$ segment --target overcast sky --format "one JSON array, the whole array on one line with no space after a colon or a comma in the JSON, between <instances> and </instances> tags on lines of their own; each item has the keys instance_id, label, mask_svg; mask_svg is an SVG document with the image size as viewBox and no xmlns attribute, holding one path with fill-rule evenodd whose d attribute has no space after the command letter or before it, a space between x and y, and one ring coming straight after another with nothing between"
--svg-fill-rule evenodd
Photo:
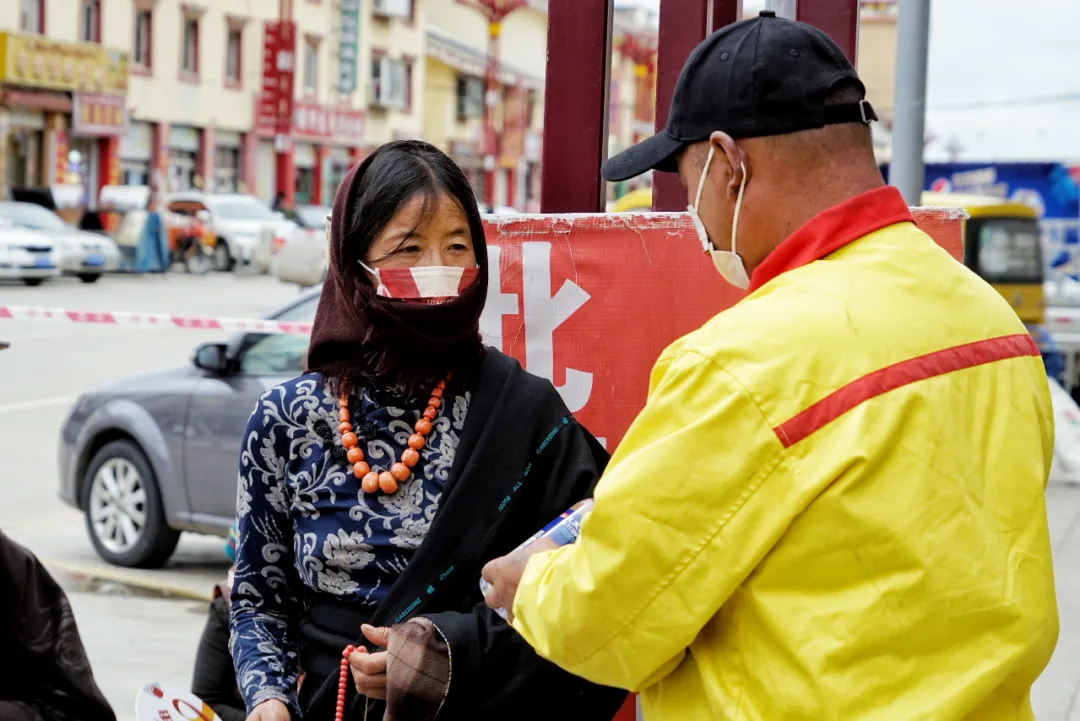
<instances>
[{"instance_id":1,"label":"overcast sky","mask_svg":"<svg viewBox=\"0 0 1080 721\"><path fill-rule=\"evenodd\" d=\"M961 160L1061 160L1080 163L1080 0L932 0L927 129L937 138L927 149L927 160L945 160L951 140L958 143ZM617 4L657 9L659 0L616 0ZM744 0L744 9L752 12L764 6L764 0Z\"/></svg>"}]
</instances>

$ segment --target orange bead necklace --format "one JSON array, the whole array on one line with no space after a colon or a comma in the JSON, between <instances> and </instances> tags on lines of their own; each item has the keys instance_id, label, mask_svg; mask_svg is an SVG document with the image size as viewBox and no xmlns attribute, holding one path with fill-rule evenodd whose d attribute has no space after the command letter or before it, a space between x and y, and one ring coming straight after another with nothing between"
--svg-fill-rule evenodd
<instances>
[{"instance_id":1,"label":"orange bead necklace","mask_svg":"<svg viewBox=\"0 0 1080 721\"><path fill-rule=\"evenodd\" d=\"M432 391L427 407L414 427L414 434L409 437L406 448L402 453L399 462L392 465L390 469L380 473L374 470L366 463L364 454L359 445L359 438L355 432L350 417L347 385L344 382L338 400L341 440L341 444L347 453L347 459L355 476L361 480L361 486L364 493L373 494L380 490L389 495L397 491L400 484L411 478L412 470L420 460L419 451L424 447L442 403L449 375L445 380L440 381Z\"/></svg>"}]
</instances>

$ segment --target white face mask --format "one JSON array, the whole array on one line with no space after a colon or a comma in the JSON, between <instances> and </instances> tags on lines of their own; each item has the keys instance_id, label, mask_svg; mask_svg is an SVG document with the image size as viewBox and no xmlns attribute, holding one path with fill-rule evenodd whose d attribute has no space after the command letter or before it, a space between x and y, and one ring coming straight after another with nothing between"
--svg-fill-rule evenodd
<instances>
[{"instance_id":1,"label":"white face mask","mask_svg":"<svg viewBox=\"0 0 1080 721\"><path fill-rule=\"evenodd\" d=\"M736 251L736 239L739 217L746 181L745 165L740 163L742 174L733 217L732 236L732 247L730 251L716 249L710 239L697 210L699 205L706 177L715 152L715 146L710 145L708 156L699 181L694 204L687 207L704 251L710 254L714 265L723 278L732 285L743 290L748 289L750 281L744 263Z\"/></svg>"}]
</instances>

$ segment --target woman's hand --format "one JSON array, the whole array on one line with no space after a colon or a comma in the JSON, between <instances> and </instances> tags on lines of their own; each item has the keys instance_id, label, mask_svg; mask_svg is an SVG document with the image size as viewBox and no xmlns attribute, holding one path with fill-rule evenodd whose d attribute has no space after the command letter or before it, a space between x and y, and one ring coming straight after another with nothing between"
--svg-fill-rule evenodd
<instances>
[{"instance_id":1,"label":"woman's hand","mask_svg":"<svg viewBox=\"0 0 1080 721\"><path fill-rule=\"evenodd\" d=\"M387 696L387 675L388 653L384 651L369 654L363 647L351 654L348 660L357 692L368 698L385 700ZM381 648L387 648L391 628L385 627L378 628L364 624L361 629L364 636L372 643Z\"/></svg>"},{"instance_id":2,"label":"woman's hand","mask_svg":"<svg viewBox=\"0 0 1080 721\"><path fill-rule=\"evenodd\" d=\"M291 721L291 715L287 706L281 701L276 699L272 699L258 704L247 718L247 721Z\"/></svg>"}]
</instances>

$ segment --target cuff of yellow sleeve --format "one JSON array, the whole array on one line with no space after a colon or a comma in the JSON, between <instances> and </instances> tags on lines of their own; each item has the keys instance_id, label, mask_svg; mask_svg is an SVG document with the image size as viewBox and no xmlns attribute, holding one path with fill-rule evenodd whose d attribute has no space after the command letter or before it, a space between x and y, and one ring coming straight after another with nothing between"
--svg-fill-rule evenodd
<instances>
[{"instance_id":1,"label":"cuff of yellow sleeve","mask_svg":"<svg viewBox=\"0 0 1080 721\"><path fill-rule=\"evenodd\" d=\"M540 599L547 575L559 554L565 552L568 548L561 548L535 554L528 560L518 585L513 604L513 617L512 626L541 656L545 656L543 640L547 635L540 617Z\"/></svg>"}]
</instances>

